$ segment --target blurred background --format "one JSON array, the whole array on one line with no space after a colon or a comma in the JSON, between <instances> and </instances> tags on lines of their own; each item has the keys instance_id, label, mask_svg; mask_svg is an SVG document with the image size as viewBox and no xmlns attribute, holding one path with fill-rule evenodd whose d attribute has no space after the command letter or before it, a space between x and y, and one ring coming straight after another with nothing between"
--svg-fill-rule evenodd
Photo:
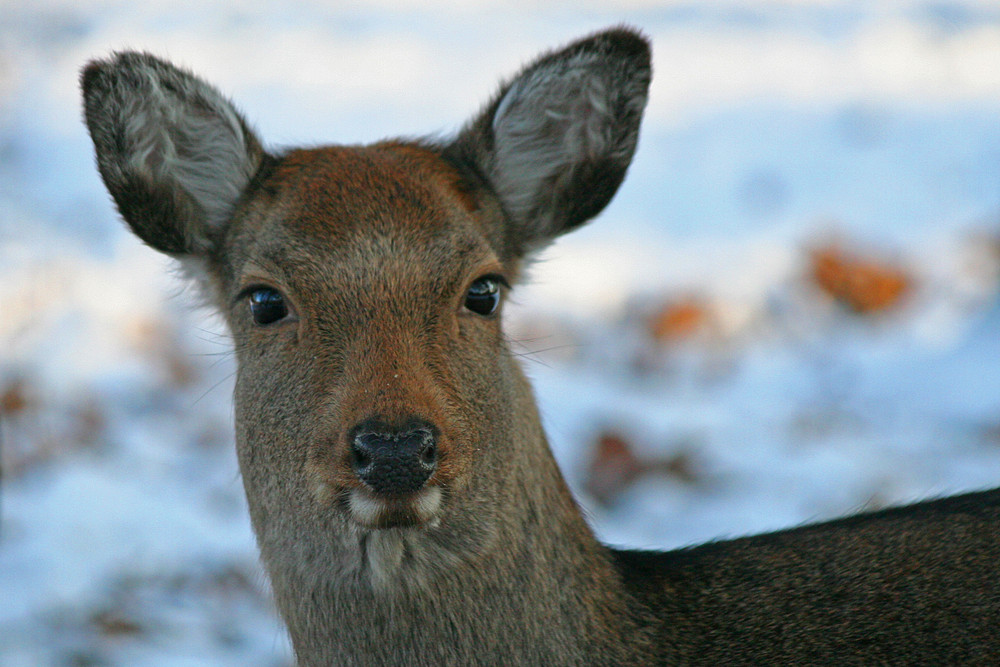
<instances>
[{"instance_id":1,"label":"blurred background","mask_svg":"<svg viewBox=\"0 0 1000 667\"><path fill-rule=\"evenodd\" d=\"M765 0L502 3L487 1L241 3L239 10L196 1L0 0L0 665L286 665L291 656L257 560L233 449L230 400L233 359L220 322L198 308L169 263L128 234L100 183L80 115L77 75L85 60L124 48L146 49L195 70L236 100L270 146L365 142L398 135L448 134L493 93L497 82L539 52L614 23L637 25L654 41L654 83L636 161L619 195L597 221L547 250L507 311L507 329L536 386L553 447L600 537L617 545L673 547L831 518L845 513L1000 484L1000 6L993 0Z\"/></svg>"}]
</instances>

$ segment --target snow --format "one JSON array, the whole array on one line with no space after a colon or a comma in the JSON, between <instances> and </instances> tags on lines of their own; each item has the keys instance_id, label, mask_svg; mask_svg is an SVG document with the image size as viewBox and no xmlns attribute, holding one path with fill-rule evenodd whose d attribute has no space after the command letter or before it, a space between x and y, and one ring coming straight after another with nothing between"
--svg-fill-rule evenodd
<instances>
[{"instance_id":1,"label":"snow","mask_svg":"<svg viewBox=\"0 0 1000 667\"><path fill-rule=\"evenodd\" d=\"M554 450L601 538L616 544L667 547L778 528L877 506L996 485L1000 476L1000 234L1000 8L990 0L923 2L842 0L735 2L551 2L529 10L492 2L244 4L240 9L200 2L6 1L0 19L0 437L3 459L0 517L0 664L289 664L291 651L270 605L249 525L233 449L230 398L234 361L219 321L200 309L165 260L138 243L117 219L98 177L80 115L77 73L86 59L124 48L148 49L194 69L231 95L271 145L360 141L454 130L515 68L538 52L609 24L638 25L654 40L655 79L639 152L619 196L596 222L556 243L532 268L532 283L516 289L506 323L534 383ZM903 267L915 281L909 297L897 309L870 317L850 313L824 298L808 279L809 251L835 241ZM593 440L608 428L624 434L640 457L685 456L692 479L653 473L626 487L610 505L600 505L584 491ZM651 308L686 295L709 305L712 331L666 346L650 341L643 324Z\"/></svg>"}]
</instances>

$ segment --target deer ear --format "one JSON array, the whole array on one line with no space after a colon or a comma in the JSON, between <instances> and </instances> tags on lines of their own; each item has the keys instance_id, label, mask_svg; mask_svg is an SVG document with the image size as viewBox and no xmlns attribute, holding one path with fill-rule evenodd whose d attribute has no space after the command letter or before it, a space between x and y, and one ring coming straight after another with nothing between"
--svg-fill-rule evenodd
<instances>
[{"instance_id":1,"label":"deer ear","mask_svg":"<svg viewBox=\"0 0 1000 667\"><path fill-rule=\"evenodd\" d=\"M516 254L527 252L594 217L605 207L619 187L636 148L639 128L651 77L650 50L647 40L629 29L615 29L593 35L542 57L521 71L463 131L447 152L485 178L500 201L511 223L508 235Z\"/></svg>"},{"instance_id":2,"label":"deer ear","mask_svg":"<svg viewBox=\"0 0 1000 667\"><path fill-rule=\"evenodd\" d=\"M191 74L149 55L125 51L106 61L92 61L86 66L81 77L87 126L95 146L98 168L124 219L138 236L155 249L180 257L206 253L214 246L237 201L265 157L259 141L230 102L215 89Z\"/></svg>"}]
</instances>

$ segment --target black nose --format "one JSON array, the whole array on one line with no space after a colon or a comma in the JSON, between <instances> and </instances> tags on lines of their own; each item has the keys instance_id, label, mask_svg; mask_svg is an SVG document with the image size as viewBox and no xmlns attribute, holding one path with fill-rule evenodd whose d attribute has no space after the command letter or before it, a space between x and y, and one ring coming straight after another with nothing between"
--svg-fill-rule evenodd
<instances>
[{"instance_id":1,"label":"black nose","mask_svg":"<svg viewBox=\"0 0 1000 667\"><path fill-rule=\"evenodd\" d=\"M354 429L351 440L353 469L359 478L374 492L389 495L411 493L420 489L437 469L438 453L434 427L424 422L412 423L401 429L394 429L375 422L367 422Z\"/></svg>"}]
</instances>

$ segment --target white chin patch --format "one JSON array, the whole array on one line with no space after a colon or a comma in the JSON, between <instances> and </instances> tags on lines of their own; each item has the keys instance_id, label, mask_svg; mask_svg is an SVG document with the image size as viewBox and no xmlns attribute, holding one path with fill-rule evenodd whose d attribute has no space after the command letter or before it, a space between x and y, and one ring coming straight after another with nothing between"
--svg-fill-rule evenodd
<instances>
[{"instance_id":1,"label":"white chin patch","mask_svg":"<svg viewBox=\"0 0 1000 667\"><path fill-rule=\"evenodd\" d=\"M424 525L435 526L439 521L437 514L441 504L442 493L440 487L432 486L423 489L404 501L385 500L364 489L354 489L349 493L348 502L353 519L362 526L376 528L400 525Z\"/></svg>"}]
</instances>

